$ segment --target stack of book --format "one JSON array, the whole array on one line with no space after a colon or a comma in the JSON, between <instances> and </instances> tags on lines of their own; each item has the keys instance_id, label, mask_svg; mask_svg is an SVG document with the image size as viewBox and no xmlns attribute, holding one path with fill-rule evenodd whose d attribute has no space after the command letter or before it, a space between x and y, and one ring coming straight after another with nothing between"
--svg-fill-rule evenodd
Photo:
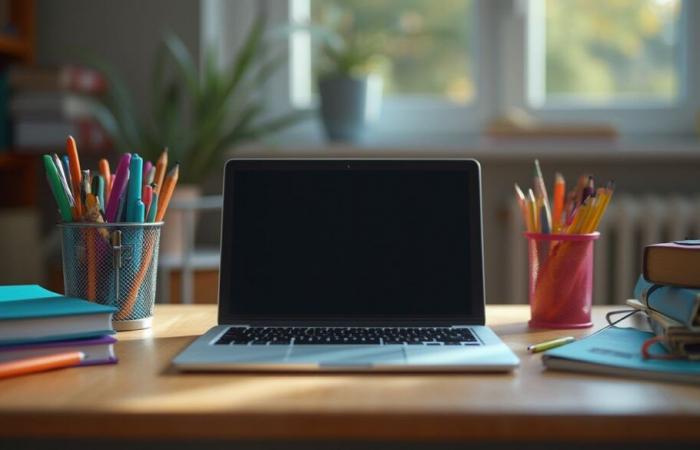
<instances>
[{"instance_id":1,"label":"stack of book","mask_svg":"<svg viewBox=\"0 0 700 450\"><path fill-rule=\"evenodd\" d=\"M692 360L700 360L700 241L688 240L650 245L645 248L643 260L643 272L634 288L635 299L629 300L627 304L643 310L646 314L650 325L659 340L671 354Z\"/></svg>"},{"instance_id":2,"label":"stack of book","mask_svg":"<svg viewBox=\"0 0 700 450\"><path fill-rule=\"evenodd\" d=\"M76 352L81 352L83 356L80 365L108 364L117 362L112 345L117 341L113 338L112 315L117 308L97 304L80 299L63 296L34 285L17 285L15 286L0 286L0 364L20 360Z\"/></svg>"},{"instance_id":3,"label":"stack of book","mask_svg":"<svg viewBox=\"0 0 700 450\"><path fill-rule=\"evenodd\" d=\"M106 133L95 119L90 103L94 101L93 97L103 94L107 88L107 82L99 72L83 67L67 65L53 68L45 68L18 66L10 68L7 75L7 83L10 91L9 112L12 125L11 130L14 151L27 152L40 152L63 145L66 135L72 135L82 143L83 148L94 150L102 150L110 148L111 144Z\"/></svg>"}]
</instances>

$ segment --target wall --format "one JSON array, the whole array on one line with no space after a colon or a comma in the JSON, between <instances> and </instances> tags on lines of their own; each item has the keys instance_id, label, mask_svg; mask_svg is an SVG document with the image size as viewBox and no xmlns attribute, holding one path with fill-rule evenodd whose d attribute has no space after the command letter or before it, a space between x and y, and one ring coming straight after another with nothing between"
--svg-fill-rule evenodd
<instances>
[{"instance_id":1,"label":"wall","mask_svg":"<svg viewBox=\"0 0 700 450\"><path fill-rule=\"evenodd\" d=\"M118 69L132 89L140 111L145 111L150 99L151 60L163 34L168 31L178 34L199 61L200 13L200 2L193 0L121 0L117 1L101 0L37 0L37 63L42 64L55 64L75 61L75 52L87 50L108 61Z\"/></svg>"}]
</instances>

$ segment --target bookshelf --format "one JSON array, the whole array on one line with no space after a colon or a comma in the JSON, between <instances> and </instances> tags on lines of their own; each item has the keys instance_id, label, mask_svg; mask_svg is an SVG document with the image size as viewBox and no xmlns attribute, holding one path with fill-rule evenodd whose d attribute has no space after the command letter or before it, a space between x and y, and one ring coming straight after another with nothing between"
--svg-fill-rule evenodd
<instances>
[{"instance_id":1,"label":"bookshelf","mask_svg":"<svg viewBox=\"0 0 700 450\"><path fill-rule=\"evenodd\" d=\"M3 66L14 63L29 64L35 63L35 0L5 0L0 2L0 13L3 23L0 24L0 61ZM14 153L9 149L0 149L0 186L7 189L11 188L17 195L0 197L0 208L30 207L36 205L37 195L37 170L39 159L32 155L19 155Z\"/></svg>"},{"instance_id":2,"label":"bookshelf","mask_svg":"<svg viewBox=\"0 0 700 450\"><path fill-rule=\"evenodd\" d=\"M35 0L6 0L0 2L0 6L3 10L4 19L7 21L0 30L0 56L3 60L13 62L33 63L35 55Z\"/></svg>"}]
</instances>

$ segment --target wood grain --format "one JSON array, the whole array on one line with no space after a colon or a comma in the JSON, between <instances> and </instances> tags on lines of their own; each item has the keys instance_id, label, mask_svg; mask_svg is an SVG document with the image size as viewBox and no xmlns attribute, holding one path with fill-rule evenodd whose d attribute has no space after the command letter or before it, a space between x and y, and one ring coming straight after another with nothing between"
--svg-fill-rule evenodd
<instances>
[{"instance_id":1,"label":"wood grain","mask_svg":"<svg viewBox=\"0 0 700 450\"><path fill-rule=\"evenodd\" d=\"M77 368L0 381L0 436L130 438L351 439L525 441L627 442L632 441L700 441L700 389L694 386L545 371L538 355L528 355L526 345L562 335L583 336L592 330L534 331L527 329L527 306L487 306L487 321L521 359L521 368L510 374L179 374L170 369L170 360L194 338L215 324L216 307L212 305L157 305L153 330L120 333L116 350L120 360L119 365ZM606 308L595 308L595 323L601 326Z\"/></svg>"}]
</instances>

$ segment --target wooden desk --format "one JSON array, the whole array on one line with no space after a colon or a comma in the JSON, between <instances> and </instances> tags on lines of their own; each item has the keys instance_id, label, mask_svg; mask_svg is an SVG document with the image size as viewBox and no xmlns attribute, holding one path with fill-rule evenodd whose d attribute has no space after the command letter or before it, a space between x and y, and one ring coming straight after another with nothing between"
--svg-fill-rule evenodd
<instances>
[{"instance_id":1,"label":"wooden desk","mask_svg":"<svg viewBox=\"0 0 700 450\"><path fill-rule=\"evenodd\" d=\"M169 360L193 339L215 323L215 306L203 305L192 306L158 305L153 330L120 333L116 350L121 361L118 365L70 369L0 381L0 439L15 437L118 439L215 439L294 440L298 439L407 440L463 440L471 442L604 442L700 441L700 388L692 386L544 371L539 356L526 354L527 344L563 335L584 335L590 331L529 331L525 322L529 314L526 306L492 306L487 309L488 322L521 359L522 366L512 374L353 375L349 374L310 375L282 374L176 374L169 368ZM595 309L596 325L602 325L605 308Z\"/></svg>"}]
</instances>

